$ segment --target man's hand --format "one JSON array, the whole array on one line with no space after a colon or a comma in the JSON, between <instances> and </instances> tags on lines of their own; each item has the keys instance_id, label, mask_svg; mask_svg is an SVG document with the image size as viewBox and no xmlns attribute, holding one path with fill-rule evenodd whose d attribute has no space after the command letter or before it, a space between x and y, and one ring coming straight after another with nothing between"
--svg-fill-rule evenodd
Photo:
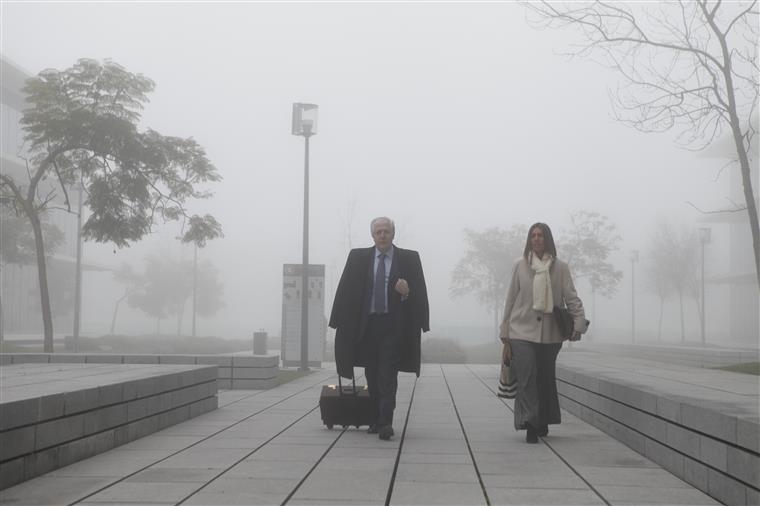
<instances>
[{"instance_id":1,"label":"man's hand","mask_svg":"<svg viewBox=\"0 0 760 506\"><path fill-rule=\"evenodd\" d=\"M396 283L394 288L397 292L401 294L403 298L408 297L410 290L407 282L404 278L399 278Z\"/></svg>"}]
</instances>

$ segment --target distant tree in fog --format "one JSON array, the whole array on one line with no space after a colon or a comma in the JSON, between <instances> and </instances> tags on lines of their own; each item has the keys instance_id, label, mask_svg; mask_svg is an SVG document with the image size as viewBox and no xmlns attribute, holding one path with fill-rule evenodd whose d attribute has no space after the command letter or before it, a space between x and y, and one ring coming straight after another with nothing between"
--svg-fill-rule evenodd
<instances>
[{"instance_id":1,"label":"distant tree in fog","mask_svg":"<svg viewBox=\"0 0 760 506\"><path fill-rule=\"evenodd\" d=\"M621 238L617 231L617 226L610 221L608 217L597 212L580 210L571 213L570 218L571 223L570 227L559 231L557 242L558 253L568 264L576 280L586 279L592 291L590 319L596 319L596 296L598 292L608 298L615 294L618 285L623 276L622 271L617 269L608 260L611 253L619 248ZM593 327L598 329L598 324Z\"/></svg>"},{"instance_id":2,"label":"distant tree in fog","mask_svg":"<svg viewBox=\"0 0 760 506\"><path fill-rule=\"evenodd\" d=\"M186 305L192 294L193 284L193 261L178 262L164 256L149 256L146 260L145 272L132 282L134 288L128 295L128 304L156 319L157 333L160 333L160 321L171 316L177 319L177 335L181 335ZM223 299L223 286L218 277L218 270L208 261L203 261L198 263L197 278L197 292L196 311L202 316L211 316L224 306Z\"/></svg>"},{"instance_id":3,"label":"distant tree in fog","mask_svg":"<svg viewBox=\"0 0 760 506\"><path fill-rule=\"evenodd\" d=\"M574 27L580 31L586 43L572 53L577 56L598 57L599 62L617 71L623 77L623 85L610 94L617 119L643 132L663 132L675 127L681 131L677 142L692 149L701 149L709 145L725 131L730 132L742 178L745 206L726 211L746 210L749 218L758 286L760 286L760 228L749 154L757 141L757 113L760 84L758 77L758 38L760 9L756 0L735 1L696 0L673 2L637 2L631 5L621 2L525 2L533 22L540 27Z\"/></svg>"},{"instance_id":4,"label":"distant tree in fog","mask_svg":"<svg viewBox=\"0 0 760 506\"><path fill-rule=\"evenodd\" d=\"M112 242L121 248L139 240L160 221L180 221L184 224L182 240L203 246L206 240L221 236L221 225L210 215L191 215L186 206L187 201L211 197L211 193L200 188L205 183L219 181L221 177L208 159L202 147L191 138L166 137L153 130L139 131L140 112L154 86L151 80L139 74L130 73L116 63L82 59L65 71L49 69L28 80L24 89L28 105L20 121L25 133L27 171L21 174L0 173L0 200L27 218L33 234L39 281L40 300L44 332L44 352L53 352L53 324L41 217L47 209L58 206L71 211L69 192L71 188L82 186L86 195L85 204L91 212L83 226L83 237L100 242Z\"/></svg>"},{"instance_id":5,"label":"distant tree in fog","mask_svg":"<svg viewBox=\"0 0 760 506\"><path fill-rule=\"evenodd\" d=\"M696 301L697 310L700 320L702 319L699 288L699 258L700 245L697 232L685 226L677 227L665 220L659 222L651 240L651 245L647 255L647 264L645 271L649 281L650 289L660 296L660 315L658 329L658 339L661 332L662 317L664 302L669 295L674 293L678 295L680 318L681 342L685 341L684 296L692 298Z\"/></svg>"},{"instance_id":6,"label":"distant tree in fog","mask_svg":"<svg viewBox=\"0 0 760 506\"><path fill-rule=\"evenodd\" d=\"M524 225L514 225L509 230L495 227L479 232L469 229L464 230L466 249L464 256L458 263L453 271L449 291L452 298L474 295L477 299L494 317L494 335L498 337L498 327L514 261L522 255L528 228Z\"/></svg>"},{"instance_id":7,"label":"distant tree in fog","mask_svg":"<svg viewBox=\"0 0 760 506\"><path fill-rule=\"evenodd\" d=\"M114 280L125 286L123 295L115 302L110 329L110 333L112 336L115 332L117 317L120 306L120 304L139 288L144 284L144 278L135 272L131 266L125 263L118 270L113 273Z\"/></svg>"},{"instance_id":8,"label":"distant tree in fog","mask_svg":"<svg viewBox=\"0 0 760 506\"><path fill-rule=\"evenodd\" d=\"M557 242L558 252L569 265L576 279L587 279L594 293L598 292L607 297L611 297L616 291L623 274L621 270L617 270L608 260L610 254L614 251L619 249L621 238L617 231L617 226L610 221L608 217L597 212L580 210L570 214L571 225L568 229L563 229Z\"/></svg>"}]
</instances>

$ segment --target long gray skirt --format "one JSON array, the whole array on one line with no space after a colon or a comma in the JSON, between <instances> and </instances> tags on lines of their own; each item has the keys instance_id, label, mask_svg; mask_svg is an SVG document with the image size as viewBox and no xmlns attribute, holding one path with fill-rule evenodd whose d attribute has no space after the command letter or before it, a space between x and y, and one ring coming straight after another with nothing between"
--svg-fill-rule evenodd
<instances>
[{"instance_id":1,"label":"long gray skirt","mask_svg":"<svg viewBox=\"0 0 760 506\"><path fill-rule=\"evenodd\" d=\"M511 366L514 370L517 383L517 391L514 404L514 425L517 430L527 429L527 423L536 428L545 425L562 423L557 393L555 371L556 358L562 346L562 343L542 344L515 339L510 340L512 352Z\"/></svg>"}]
</instances>

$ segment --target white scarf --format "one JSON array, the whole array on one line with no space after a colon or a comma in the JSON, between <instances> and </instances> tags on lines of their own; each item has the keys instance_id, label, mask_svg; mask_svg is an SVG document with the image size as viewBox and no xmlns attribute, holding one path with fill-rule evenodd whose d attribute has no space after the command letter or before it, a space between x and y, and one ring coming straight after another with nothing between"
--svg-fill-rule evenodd
<instances>
[{"instance_id":1,"label":"white scarf","mask_svg":"<svg viewBox=\"0 0 760 506\"><path fill-rule=\"evenodd\" d=\"M535 273L533 281L533 310L545 313L552 313L553 309L553 297L550 274L549 270L552 264L553 258L550 254L545 254L543 259L539 258L531 252L530 257L530 261L531 267Z\"/></svg>"}]
</instances>

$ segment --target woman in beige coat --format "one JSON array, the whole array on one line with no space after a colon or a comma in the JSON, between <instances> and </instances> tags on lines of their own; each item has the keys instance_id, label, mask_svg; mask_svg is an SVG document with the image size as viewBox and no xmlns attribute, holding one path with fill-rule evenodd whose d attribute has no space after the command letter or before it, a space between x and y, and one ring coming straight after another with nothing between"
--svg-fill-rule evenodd
<instances>
[{"instance_id":1,"label":"woman in beige coat","mask_svg":"<svg viewBox=\"0 0 760 506\"><path fill-rule=\"evenodd\" d=\"M559 424L561 420L556 386L555 369L556 358L564 340L553 314L554 306L566 306L574 321L574 330L571 340L578 340L588 327L582 303L577 295L567 263L556 258L556 249L550 228L545 223L536 223L530 227L523 256L515 263L509 288L507 294L503 320L500 327L500 337L505 347L505 355L510 360L517 382L517 392L514 405L514 425L517 430L527 430L526 439L527 443L538 443L538 436L547 436L549 424Z\"/></svg>"}]
</instances>

